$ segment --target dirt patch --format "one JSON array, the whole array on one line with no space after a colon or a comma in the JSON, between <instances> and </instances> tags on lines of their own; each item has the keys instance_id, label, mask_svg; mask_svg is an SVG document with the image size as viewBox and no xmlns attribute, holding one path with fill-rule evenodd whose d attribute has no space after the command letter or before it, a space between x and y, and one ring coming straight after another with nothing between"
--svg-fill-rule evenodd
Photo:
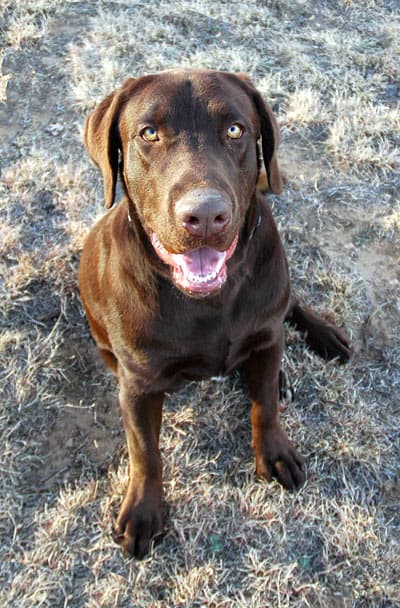
<instances>
[{"instance_id":1,"label":"dirt patch","mask_svg":"<svg viewBox=\"0 0 400 608\"><path fill-rule=\"evenodd\" d=\"M70 336L66 335L58 350L53 364L58 365L66 361L70 362L69 367L64 366L63 380L58 397L57 409L53 410L40 455L43 460L43 465L37 472L39 485L42 489L77 480L82 474L87 475L89 471L97 476L104 474L113 461L117 461L125 444L123 427L118 404L118 386L112 374L107 371L95 345L89 336L85 339L80 336Z\"/></svg>"},{"instance_id":2,"label":"dirt patch","mask_svg":"<svg viewBox=\"0 0 400 608\"><path fill-rule=\"evenodd\" d=\"M94 404L90 407L75 405L64 406L59 412L47 433L47 440L43 443L41 455L45 464L37 474L37 483L44 491L75 480L80 478L83 471L90 469L95 475L103 475L108 469L111 463L117 460L122 449L126 449L122 424L117 406L117 395L108 395L102 402L100 406Z\"/></svg>"}]
</instances>

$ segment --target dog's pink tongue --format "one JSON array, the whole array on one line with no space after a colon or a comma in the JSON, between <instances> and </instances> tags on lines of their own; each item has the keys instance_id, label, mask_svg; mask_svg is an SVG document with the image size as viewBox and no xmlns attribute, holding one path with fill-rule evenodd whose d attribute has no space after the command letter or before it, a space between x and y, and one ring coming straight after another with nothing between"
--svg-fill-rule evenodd
<instances>
[{"instance_id":1,"label":"dog's pink tongue","mask_svg":"<svg viewBox=\"0 0 400 608\"><path fill-rule=\"evenodd\" d=\"M171 255L174 265L180 268L184 275L185 276L193 275L204 278L214 274L218 274L227 256L226 252L220 252L209 247L204 247L184 253L186 254L173 254Z\"/></svg>"},{"instance_id":2,"label":"dog's pink tongue","mask_svg":"<svg viewBox=\"0 0 400 608\"><path fill-rule=\"evenodd\" d=\"M177 286L188 292L205 296L220 289L225 282L227 277L227 272L226 263L234 253L238 242L238 236L236 236L228 249L222 252L206 246L180 254L174 254L169 252L162 244L153 231L150 235L152 244L161 260L172 267L173 271L173 278Z\"/></svg>"}]
</instances>

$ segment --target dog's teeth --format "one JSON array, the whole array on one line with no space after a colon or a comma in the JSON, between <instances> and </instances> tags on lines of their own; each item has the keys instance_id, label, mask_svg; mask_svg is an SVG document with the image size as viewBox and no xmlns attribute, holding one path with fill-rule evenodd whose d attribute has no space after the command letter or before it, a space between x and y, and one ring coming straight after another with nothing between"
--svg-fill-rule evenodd
<instances>
[{"instance_id":1,"label":"dog's teeth","mask_svg":"<svg viewBox=\"0 0 400 608\"><path fill-rule=\"evenodd\" d=\"M192 274L188 276L189 281L193 283L207 283L212 281L216 279L218 275L216 272L210 274L205 276L197 275Z\"/></svg>"}]
</instances>

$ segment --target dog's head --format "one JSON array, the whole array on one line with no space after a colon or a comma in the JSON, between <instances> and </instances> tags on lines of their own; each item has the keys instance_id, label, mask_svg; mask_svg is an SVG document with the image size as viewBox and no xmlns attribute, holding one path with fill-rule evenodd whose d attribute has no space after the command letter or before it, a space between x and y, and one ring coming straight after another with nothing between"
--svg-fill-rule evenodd
<instances>
[{"instance_id":1,"label":"dog's head","mask_svg":"<svg viewBox=\"0 0 400 608\"><path fill-rule=\"evenodd\" d=\"M278 127L271 110L246 76L208 70L179 69L128 80L101 103L88 118L85 125L85 143L91 156L103 173L106 207L112 207L114 200L117 177L119 172L128 197L131 214L142 226L159 258L172 269L172 279L179 288L190 295L208 295L218 290L226 280L226 263L235 251L241 230L251 214L260 167L257 143L261 136L264 162L270 189L277 194L282 190L282 180L276 158L279 135Z\"/></svg>"}]
</instances>

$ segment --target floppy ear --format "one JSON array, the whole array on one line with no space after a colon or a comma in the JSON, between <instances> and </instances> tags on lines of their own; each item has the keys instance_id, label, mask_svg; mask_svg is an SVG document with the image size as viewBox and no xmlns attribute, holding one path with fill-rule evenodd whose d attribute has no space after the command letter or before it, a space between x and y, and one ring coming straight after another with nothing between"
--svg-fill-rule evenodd
<instances>
[{"instance_id":1,"label":"floppy ear","mask_svg":"<svg viewBox=\"0 0 400 608\"><path fill-rule=\"evenodd\" d=\"M110 209L114 202L119 163L119 151L121 148L121 143L118 124L121 108L126 98L127 88L128 90L136 79L130 78L118 89L107 96L85 120L84 131L84 143L92 160L95 162L102 172L104 184L105 206Z\"/></svg>"},{"instance_id":2,"label":"floppy ear","mask_svg":"<svg viewBox=\"0 0 400 608\"><path fill-rule=\"evenodd\" d=\"M275 194L280 194L283 189L283 181L277 159L277 151L280 139L279 128L275 117L269 105L263 99L259 92L255 90L253 95L253 99L259 115L261 128L263 157L268 179L270 189Z\"/></svg>"},{"instance_id":3,"label":"floppy ear","mask_svg":"<svg viewBox=\"0 0 400 608\"><path fill-rule=\"evenodd\" d=\"M262 140L262 152L270 190L275 194L280 194L283 189L283 179L279 167L277 159L277 150L279 145L280 139L279 127L271 108L264 100L259 92L254 86L246 74L241 73L237 75L246 86L247 92L252 99L257 111L259 117Z\"/></svg>"}]
</instances>

